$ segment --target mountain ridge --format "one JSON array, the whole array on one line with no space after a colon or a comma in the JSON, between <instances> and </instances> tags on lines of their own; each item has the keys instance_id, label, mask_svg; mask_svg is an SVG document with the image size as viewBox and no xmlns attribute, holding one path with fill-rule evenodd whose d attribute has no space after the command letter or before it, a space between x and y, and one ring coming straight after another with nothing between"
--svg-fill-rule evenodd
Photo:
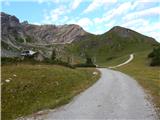
<instances>
[{"instance_id":1,"label":"mountain ridge","mask_svg":"<svg viewBox=\"0 0 160 120\"><path fill-rule=\"evenodd\" d=\"M29 24L27 21L21 22L19 20L16 16L10 15L6 13L2 12L1 11L1 16L2 36L1 43L2 47L1 56L4 57L8 56L8 57L20 55L20 52L25 49L29 49L41 51L46 57L50 56L53 49L59 49L59 48L60 47L56 45L62 45L60 48L61 49L64 49L65 44L69 43L70 44L74 44L74 45L78 42L77 46L79 43L83 43L84 49L86 45L96 49L97 46L102 46L106 45L106 46L110 45L111 46L115 45L116 46L120 45L120 43L131 41L132 42L144 42L148 44L150 44L157 43L155 39L150 37L145 36L137 32L124 27L116 26L111 29L108 31L100 35L96 35L86 32L83 28L78 25L73 24L67 25L62 25L58 26L54 25L39 25Z\"/></svg>"}]
</instances>

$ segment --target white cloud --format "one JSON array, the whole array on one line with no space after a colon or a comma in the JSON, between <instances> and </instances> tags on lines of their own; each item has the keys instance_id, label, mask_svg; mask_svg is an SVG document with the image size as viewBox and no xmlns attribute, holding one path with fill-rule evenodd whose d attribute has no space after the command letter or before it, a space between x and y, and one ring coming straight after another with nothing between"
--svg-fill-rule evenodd
<instances>
[{"instance_id":1,"label":"white cloud","mask_svg":"<svg viewBox=\"0 0 160 120\"><path fill-rule=\"evenodd\" d=\"M102 30L96 30L93 32L92 33L97 35L102 34L105 32Z\"/></svg>"},{"instance_id":2,"label":"white cloud","mask_svg":"<svg viewBox=\"0 0 160 120\"><path fill-rule=\"evenodd\" d=\"M30 1L34 1L39 3L40 4L53 2L54 3L60 3L60 0L27 0Z\"/></svg>"},{"instance_id":3,"label":"white cloud","mask_svg":"<svg viewBox=\"0 0 160 120\"><path fill-rule=\"evenodd\" d=\"M93 20L95 24L102 23L103 22L103 18L94 18Z\"/></svg>"},{"instance_id":4,"label":"white cloud","mask_svg":"<svg viewBox=\"0 0 160 120\"><path fill-rule=\"evenodd\" d=\"M42 24L38 22L34 22L32 24L36 25L40 25Z\"/></svg>"},{"instance_id":5,"label":"white cloud","mask_svg":"<svg viewBox=\"0 0 160 120\"><path fill-rule=\"evenodd\" d=\"M9 0L4 0L6 1L2 0L1 2L5 4L3 5L10 6L10 4Z\"/></svg>"},{"instance_id":6,"label":"white cloud","mask_svg":"<svg viewBox=\"0 0 160 120\"><path fill-rule=\"evenodd\" d=\"M76 19L78 20L74 19L70 19L65 23L70 24L76 24L82 27L84 30L89 31L91 25L92 27L93 23L89 18L85 17L86 18Z\"/></svg>"},{"instance_id":7,"label":"white cloud","mask_svg":"<svg viewBox=\"0 0 160 120\"><path fill-rule=\"evenodd\" d=\"M118 1L116 0L93 0L91 4L83 11L83 13L87 13L92 11L105 4L110 3L114 3Z\"/></svg>"},{"instance_id":8,"label":"white cloud","mask_svg":"<svg viewBox=\"0 0 160 120\"><path fill-rule=\"evenodd\" d=\"M122 23L124 24L121 26L126 27L132 29L140 33L154 38L158 41L160 42L160 35L159 37L160 33L160 28L159 30L160 26L160 23L156 22L157 23L151 23L148 21L144 19L135 19L137 20L132 20L126 23Z\"/></svg>"},{"instance_id":9,"label":"white cloud","mask_svg":"<svg viewBox=\"0 0 160 120\"><path fill-rule=\"evenodd\" d=\"M62 5L62 6L59 7L50 11L50 14L54 14L61 15L65 13L67 13L67 11L66 7Z\"/></svg>"},{"instance_id":10,"label":"white cloud","mask_svg":"<svg viewBox=\"0 0 160 120\"><path fill-rule=\"evenodd\" d=\"M126 3L121 4L119 7L114 10L114 14L120 14L125 12L129 10L130 10L130 9L132 5L130 2L126 2Z\"/></svg>"},{"instance_id":11,"label":"white cloud","mask_svg":"<svg viewBox=\"0 0 160 120\"><path fill-rule=\"evenodd\" d=\"M105 26L110 28L114 26L115 24L115 20L112 21L107 23L106 22Z\"/></svg>"},{"instance_id":12,"label":"white cloud","mask_svg":"<svg viewBox=\"0 0 160 120\"><path fill-rule=\"evenodd\" d=\"M94 20L92 20L96 23L101 23L106 22L113 19L114 17L125 13L129 11L130 10L132 6L130 2L125 2L127 3L123 3L118 6L118 7L113 9L106 13L104 13L104 15L100 18L94 18Z\"/></svg>"},{"instance_id":13,"label":"white cloud","mask_svg":"<svg viewBox=\"0 0 160 120\"><path fill-rule=\"evenodd\" d=\"M153 7L155 8L151 8L140 11L134 12L126 15L123 19L126 20L130 20L130 19L142 17L154 15L160 15L160 7Z\"/></svg>"},{"instance_id":14,"label":"white cloud","mask_svg":"<svg viewBox=\"0 0 160 120\"><path fill-rule=\"evenodd\" d=\"M76 24L80 25L81 26L87 28L85 27L89 27L88 26L93 24L91 20L88 18L83 18L79 20L78 20Z\"/></svg>"},{"instance_id":15,"label":"white cloud","mask_svg":"<svg viewBox=\"0 0 160 120\"><path fill-rule=\"evenodd\" d=\"M160 26L160 23L153 23L151 24L147 25L149 26L144 26L140 27L137 29L136 30L141 33L154 38L158 41L160 42L160 28L159 30Z\"/></svg>"},{"instance_id":16,"label":"white cloud","mask_svg":"<svg viewBox=\"0 0 160 120\"><path fill-rule=\"evenodd\" d=\"M64 16L63 20L64 22L68 20L70 18L68 16Z\"/></svg>"},{"instance_id":17,"label":"white cloud","mask_svg":"<svg viewBox=\"0 0 160 120\"><path fill-rule=\"evenodd\" d=\"M159 2L159 0L141 0L141 2Z\"/></svg>"},{"instance_id":18,"label":"white cloud","mask_svg":"<svg viewBox=\"0 0 160 120\"><path fill-rule=\"evenodd\" d=\"M107 13L105 17L109 17L107 18L111 19L116 16L119 15L123 15L121 14L126 13L132 8L132 4L130 2L126 2L126 3L121 4L116 8L115 8Z\"/></svg>"},{"instance_id":19,"label":"white cloud","mask_svg":"<svg viewBox=\"0 0 160 120\"><path fill-rule=\"evenodd\" d=\"M150 23L146 20L144 19L133 19L135 20L131 20L127 22L124 22L121 26L127 27L136 26L134 27L138 26L139 27L143 25L145 26L149 24Z\"/></svg>"},{"instance_id":20,"label":"white cloud","mask_svg":"<svg viewBox=\"0 0 160 120\"><path fill-rule=\"evenodd\" d=\"M84 10L84 14L85 13L92 11L98 7L99 7L101 3L100 2L99 0L95 0Z\"/></svg>"},{"instance_id":21,"label":"white cloud","mask_svg":"<svg viewBox=\"0 0 160 120\"><path fill-rule=\"evenodd\" d=\"M42 3L46 1L42 0L36 0L40 5Z\"/></svg>"},{"instance_id":22,"label":"white cloud","mask_svg":"<svg viewBox=\"0 0 160 120\"><path fill-rule=\"evenodd\" d=\"M69 19L67 15L65 15L71 11L66 7L67 6L62 5L61 6L55 9L49 10L51 11L44 10L44 18L43 23L45 23L49 24L54 23L55 24L56 23L60 24L61 22L62 24Z\"/></svg>"},{"instance_id":23,"label":"white cloud","mask_svg":"<svg viewBox=\"0 0 160 120\"><path fill-rule=\"evenodd\" d=\"M77 22L75 20L71 19L72 20L68 20L67 23L68 24L77 24Z\"/></svg>"},{"instance_id":24,"label":"white cloud","mask_svg":"<svg viewBox=\"0 0 160 120\"><path fill-rule=\"evenodd\" d=\"M155 31L159 32L158 31L160 32L160 28L159 30L160 26L160 23L153 23L151 24L146 25L148 26L143 25L143 26L138 28L137 30L147 33Z\"/></svg>"},{"instance_id":25,"label":"white cloud","mask_svg":"<svg viewBox=\"0 0 160 120\"><path fill-rule=\"evenodd\" d=\"M155 38L160 44L160 32L154 31L151 32L145 35L148 35Z\"/></svg>"},{"instance_id":26,"label":"white cloud","mask_svg":"<svg viewBox=\"0 0 160 120\"><path fill-rule=\"evenodd\" d=\"M71 7L73 10L77 8L80 4L82 1L83 0L74 0L71 5Z\"/></svg>"}]
</instances>

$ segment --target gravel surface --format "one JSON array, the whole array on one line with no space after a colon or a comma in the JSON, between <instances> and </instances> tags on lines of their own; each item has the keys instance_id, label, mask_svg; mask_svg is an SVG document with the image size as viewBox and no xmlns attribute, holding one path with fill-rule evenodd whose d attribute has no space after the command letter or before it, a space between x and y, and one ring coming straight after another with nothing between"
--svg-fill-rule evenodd
<instances>
[{"instance_id":1,"label":"gravel surface","mask_svg":"<svg viewBox=\"0 0 160 120\"><path fill-rule=\"evenodd\" d=\"M102 75L100 79L91 87L76 97L68 104L59 108L52 110L51 110L46 114L38 115L31 118L30 119L39 119L48 120L61 119L69 120L74 119L78 120L83 119L83 120L94 119L117 119L126 120L130 119L139 120L156 120L158 119L152 104L146 99L147 97L143 90L137 83L134 79L120 72L102 68L103 69L98 69L101 71Z\"/></svg>"}]
</instances>

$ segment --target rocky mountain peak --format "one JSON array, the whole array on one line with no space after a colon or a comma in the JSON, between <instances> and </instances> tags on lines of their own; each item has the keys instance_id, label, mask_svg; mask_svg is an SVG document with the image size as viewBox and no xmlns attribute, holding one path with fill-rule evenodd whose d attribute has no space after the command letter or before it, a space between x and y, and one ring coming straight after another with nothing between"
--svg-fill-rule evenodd
<instances>
[{"instance_id":1,"label":"rocky mountain peak","mask_svg":"<svg viewBox=\"0 0 160 120\"><path fill-rule=\"evenodd\" d=\"M6 14L7 13L1 12L0 15L1 13L0 17L1 15L1 23L2 25L6 24L4 25L9 25L10 27L14 27L18 25L19 25L19 19L14 16Z\"/></svg>"},{"instance_id":2,"label":"rocky mountain peak","mask_svg":"<svg viewBox=\"0 0 160 120\"><path fill-rule=\"evenodd\" d=\"M127 28L119 26L116 26L114 27L110 30L109 29L108 33L115 33L120 36L123 37L131 37L133 32L133 35L135 33L137 33Z\"/></svg>"}]
</instances>

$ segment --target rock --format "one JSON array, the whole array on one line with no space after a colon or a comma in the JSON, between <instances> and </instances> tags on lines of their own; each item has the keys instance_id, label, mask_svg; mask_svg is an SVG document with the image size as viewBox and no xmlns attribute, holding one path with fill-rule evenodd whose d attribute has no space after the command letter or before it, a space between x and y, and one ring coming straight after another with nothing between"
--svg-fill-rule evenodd
<instances>
[{"instance_id":1,"label":"rock","mask_svg":"<svg viewBox=\"0 0 160 120\"><path fill-rule=\"evenodd\" d=\"M15 77L18 75L14 74L12 75Z\"/></svg>"},{"instance_id":2,"label":"rock","mask_svg":"<svg viewBox=\"0 0 160 120\"><path fill-rule=\"evenodd\" d=\"M93 72L93 75L97 75L98 73L97 72Z\"/></svg>"},{"instance_id":3,"label":"rock","mask_svg":"<svg viewBox=\"0 0 160 120\"><path fill-rule=\"evenodd\" d=\"M9 83L11 81L8 79L6 79L5 82Z\"/></svg>"}]
</instances>

